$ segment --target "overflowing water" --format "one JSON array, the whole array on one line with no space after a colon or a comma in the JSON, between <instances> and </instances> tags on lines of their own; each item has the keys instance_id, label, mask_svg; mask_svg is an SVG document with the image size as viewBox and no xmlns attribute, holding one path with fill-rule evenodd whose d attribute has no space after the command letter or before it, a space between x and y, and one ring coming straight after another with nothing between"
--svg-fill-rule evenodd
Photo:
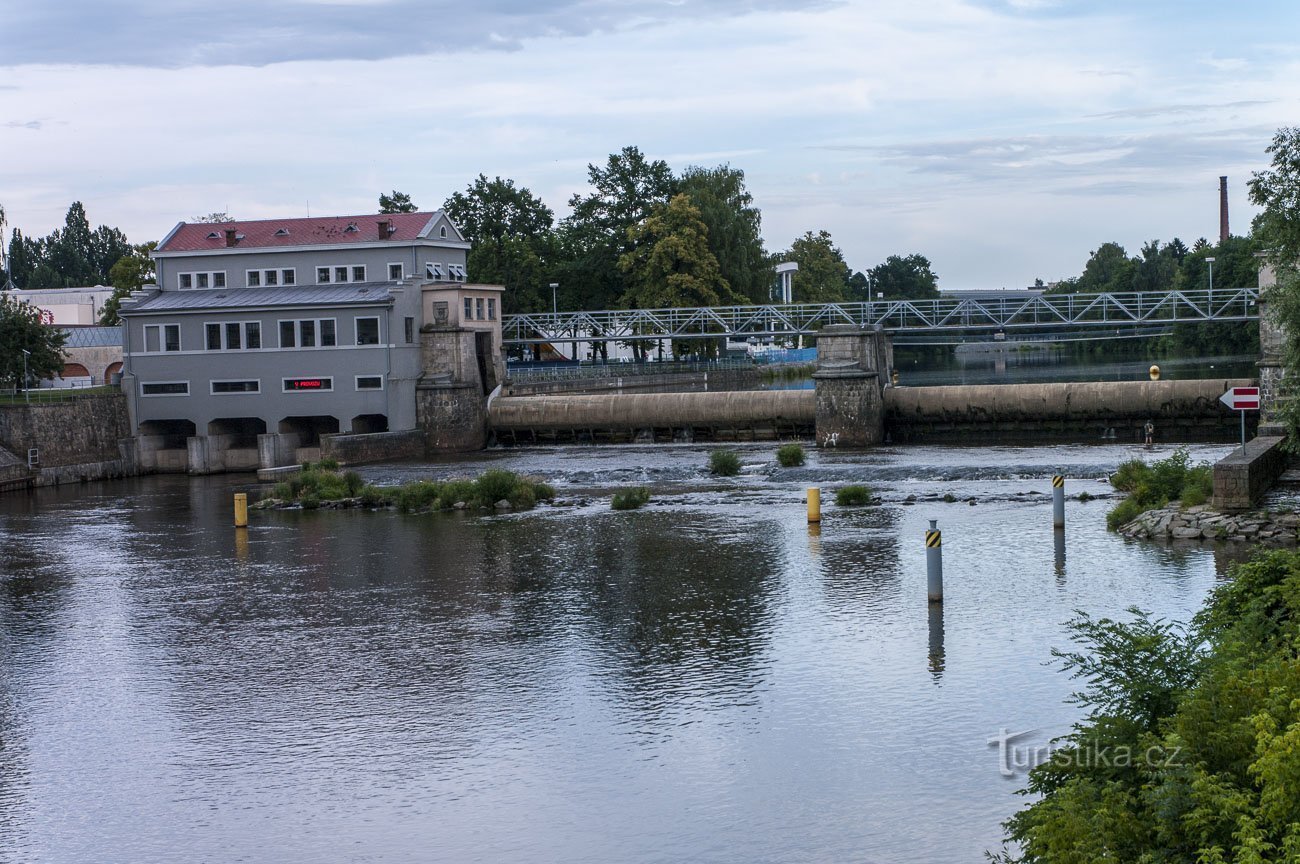
<instances>
[{"instance_id":1,"label":"overflowing water","mask_svg":"<svg viewBox=\"0 0 1300 864\"><path fill-rule=\"evenodd\" d=\"M504 515L341 512L258 512L247 532L230 528L231 495L248 479L159 477L0 496L0 861L327 861L565 862L974 861L1000 841L999 823L1022 804L1023 772L1007 778L991 740L1007 729L1026 747L1067 732L1079 711L1064 702L1073 684L1049 664L1075 610L1115 615L1134 604L1180 619L1195 611L1231 556L1205 545L1168 546L1127 541L1104 531L1108 473L1125 458L1169 454L1113 445L1024 448L919 448L812 452L805 468L777 468L772 444L739 446L744 472L726 480L706 474L707 449L693 446L520 449L430 465L385 465L362 470L374 482L474 474L490 465L541 476L556 485L563 505ZM926 604L924 532L930 518L943 529L945 604ZM1069 476L1065 539L1053 542L1049 477ZM872 485L880 506L836 508L833 489L851 481ZM610 511L613 490L646 484L655 496L642 511ZM818 485L827 501L820 530L807 526L803 490ZM1229 448L1197 445L1194 458L1215 459Z\"/></svg>"}]
</instances>

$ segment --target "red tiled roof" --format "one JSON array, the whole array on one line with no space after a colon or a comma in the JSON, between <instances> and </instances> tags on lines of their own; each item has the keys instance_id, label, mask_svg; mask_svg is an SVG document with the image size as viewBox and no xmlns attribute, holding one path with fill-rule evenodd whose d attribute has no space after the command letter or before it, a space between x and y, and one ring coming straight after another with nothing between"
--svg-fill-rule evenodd
<instances>
[{"instance_id":1,"label":"red tiled roof","mask_svg":"<svg viewBox=\"0 0 1300 864\"><path fill-rule=\"evenodd\" d=\"M335 244L372 243L380 240L378 222L390 219L396 230L384 239L389 242L415 240L438 212L368 214L356 216L239 221L224 223L180 223L156 252L220 251L227 248L225 231L234 229L240 237L233 248L269 248ZM348 231L349 226L355 226L356 230Z\"/></svg>"}]
</instances>

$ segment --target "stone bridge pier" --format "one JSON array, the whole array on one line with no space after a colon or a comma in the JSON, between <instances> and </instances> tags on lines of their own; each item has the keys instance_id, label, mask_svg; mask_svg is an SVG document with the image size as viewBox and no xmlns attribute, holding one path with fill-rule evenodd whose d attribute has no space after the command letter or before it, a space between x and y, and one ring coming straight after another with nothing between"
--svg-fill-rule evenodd
<instances>
[{"instance_id":1,"label":"stone bridge pier","mask_svg":"<svg viewBox=\"0 0 1300 864\"><path fill-rule=\"evenodd\" d=\"M858 328L852 325L832 325L820 330L817 337L817 366L814 373L816 441L822 447L864 447L880 443L884 437L885 406L883 392L893 365L892 344L883 330Z\"/></svg>"}]
</instances>

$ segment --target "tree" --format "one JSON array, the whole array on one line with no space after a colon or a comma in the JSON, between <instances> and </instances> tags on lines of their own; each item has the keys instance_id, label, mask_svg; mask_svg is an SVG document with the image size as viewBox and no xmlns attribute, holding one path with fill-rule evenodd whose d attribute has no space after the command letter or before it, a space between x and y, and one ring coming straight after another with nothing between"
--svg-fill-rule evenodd
<instances>
[{"instance_id":1,"label":"tree","mask_svg":"<svg viewBox=\"0 0 1300 864\"><path fill-rule=\"evenodd\" d=\"M815 234L810 231L793 242L789 250L775 256L775 262L792 261L800 265L793 277L792 286L794 301L798 303L812 303L844 301L850 272L841 252L833 243L831 235L824 229Z\"/></svg>"},{"instance_id":2,"label":"tree","mask_svg":"<svg viewBox=\"0 0 1300 864\"><path fill-rule=\"evenodd\" d=\"M213 212L205 215L193 217L192 221L198 223L230 223L236 220L223 210L219 212Z\"/></svg>"},{"instance_id":3,"label":"tree","mask_svg":"<svg viewBox=\"0 0 1300 864\"><path fill-rule=\"evenodd\" d=\"M675 196L643 222L629 230L631 249L619 258L619 268L626 276L628 288L620 300L622 306L633 308L699 307L735 303L740 300L723 277L715 257L709 249L706 226L698 209L684 193Z\"/></svg>"},{"instance_id":4,"label":"tree","mask_svg":"<svg viewBox=\"0 0 1300 864\"><path fill-rule=\"evenodd\" d=\"M1091 254L1077 283L1076 289L1080 293L1107 293L1131 290L1134 262L1127 254L1123 246L1114 242L1106 242Z\"/></svg>"},{"instance_id":5,"label":"tree","mask_svg":"<svg viewBox=\"0 0 1300 864\"><path fill-rule=\"evenodd\" d=\"M762 244L761 231L761 215L745 187L744 172L725 164L712 169L692 166L686 169L678 184L681 192L689 196L707 229L708 245L717 261L721 274L735 293L754 303L768 302L775 275Z\"/></svg>"},{"instance_id":6,"label":"tree","mask_svg":"<svg viewBox=\"0 0 1300 864\"><path fill-rule=\"evenodd\" d=\"M1130 290L1139 291L1167 291L1173 289L1178 268L1179 260L1167 244L1163 248L1158 240L1153 240L1143 245L1140 258L1134 260L1132 271L1132 282Z\"/></svg>"},{"instance_id":7,"label":"tree","mask_svg":"<svg viewBox=\"0 0 1300 864\"><path fill-rule=\"evenodd\" d=\"M110 283L115 290L106 303L101 314L100 324L104 326L115 326L120 324L119 310L122 300L155 278L155 265L151 255L157 244L156 240L132 248L131 254L122 256L110 269Z\"/></svg>"},{"instance_id":8,"label":"tree","mask_svg":"<svg viewBox=\"0 0 1300 864\"><path fill-rule=\"evenodd\" d=\"M417 212L418 208L412 201L409 195L393 190L390 195L381 193L379 197L380 214L406 213Z\"/></svg>"},{"instance_id":9,"label":"tree","mask_svg":"<svg viewBox=\"0 0 1300 864\"><path fill-rule=\"evenodd\" d=\"M629 250L629 229L649 217L657 205L666 204L676 190L676 181L668 165L661 160L647 160L637 147L629 146L609 156L604 166L588 164L588 181L593 190L587 195L575 194L569 201L573 213L563 221L558 241L565 258L558 274L569 303L588 309L608 308L617 304L627 287L618 265L619 258Z\"/></svg>"},{"instance_id":10,"label":"tree","mask_svg":"<svg viewBox=\"0 0 1300 864\"><path fill-rule=\"evenodd\" d=\"M62 370L64 363L63 346L68 334L61 329L41 324L41 312L37 307L17 300L7 293L0 293L0 381L11 387L29 387L31 382L51 377ZM24 362L26 366L27 381L23 382Z\"/></svg>"},{"instance_id":11,"label":"tree","mask_svg":"<svg viewBox=\"0 0 1300 864\"><path fill-rule=\"evenodd\" d=\"M547 264L554 250L553 211L525 187L517 187L513 180L497 177L491 180L481 174L462 192L456 192L443 203L443 210L473 245L466 261L470 275L475 281L497 283L505 287L502 303L504 312L536 311L549 306L549 299L543 290L548 283Z\"/></svg>"},{"instance_id":12,"label":"tree","mask_svg":"<svg viewBox=\"0 0 1300 864\"><path fill-rule=\"evenodd\" d=\"M105 284L110 282L110 270L120 257L131 254L132 248L125 235L118 229L102 225L92 231L83 206L80 202L73 202L66 214L64 226L42 239L26 238L17 228L13 232L9 248L9 274L17 287L35 290Z\"/></svg>"},{"instance_id":13,"label":"tree","mask_svg":"<svg viewBox=\"0 0 1300 864\"><path fill-rule=\"evenodd\" d=\"M930 261L923 255L915 253L903 257L892 255L869 271L871 288L874 293L884 295L885 300L912 299L930 299L939 297L937 277L932 271Z\"/></svg>"}]
</instances>

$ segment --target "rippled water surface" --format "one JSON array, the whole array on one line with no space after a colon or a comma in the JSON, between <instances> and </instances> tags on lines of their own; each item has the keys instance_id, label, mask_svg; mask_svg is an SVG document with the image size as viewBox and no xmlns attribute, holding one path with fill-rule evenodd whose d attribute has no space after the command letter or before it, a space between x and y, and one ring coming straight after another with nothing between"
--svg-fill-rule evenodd
<instances>
[{"instance_id":1,"label":"rippled water surface","mask_svg":"<svg viewBox=\"0 0 1300 864\"><path fill-rule=\"evenodd\" d=\"M1135 603L1178 618L1194 611L1224 565L1209 546L1169 547L1125 541L1103 530L1108 500L1068 501L1065 544L1053 543L1048 476L1066 472L1071 493L1107 494L1103 476L1139 450L1120 446L883 449L865 453L812 453L807 468L779 470L770 445L742 445L743 475L719 481L704 473L708 449L689 446L536 449L493 453L463 462L365 468L371 481L472 474L491 464L550 478L568 505L502 516L332 512L257 513L247 533L230 528L231 493L247 479L161 477L0 497L0 861L324 861L569 862L976 861L1000 840L999 822L1023 803L986 741L1005 727L1038 744L1067 731L1077 712L1062 701L1072 687L1048 662L1074 609L1113 614ZM869 482L885 503L852 510L827 504L820 532L806 526L803 488ZM930 517L944 530L946 601L941 611L926 605L923 532ZM611 512L607 498L619 487L645 484L656 494L643 511ZM1217 458L1227 447L1194 447L1196 458Z\"/></svg>"}]
</instances>

